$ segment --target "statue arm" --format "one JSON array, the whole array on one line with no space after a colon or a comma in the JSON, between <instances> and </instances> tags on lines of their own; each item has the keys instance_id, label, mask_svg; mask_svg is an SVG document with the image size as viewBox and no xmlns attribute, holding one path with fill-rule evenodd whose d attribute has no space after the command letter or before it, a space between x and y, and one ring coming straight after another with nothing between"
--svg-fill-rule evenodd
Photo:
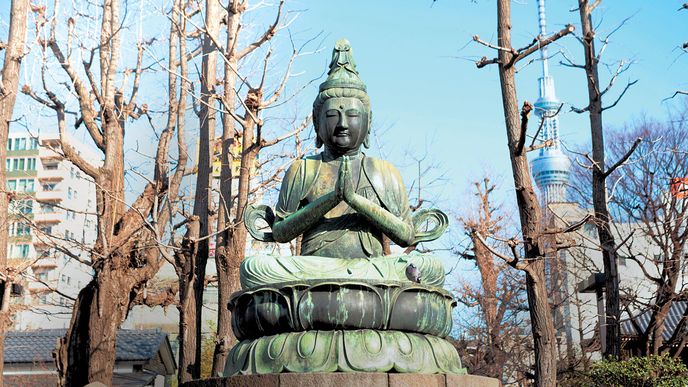
<instances>
[{"instance_id":1,"label":"statue arm","mask_svg":"<svg viewBox=\"0 0 688 387\"><path fill-rule=\"evenodd\" d=\"M378 204L356 193L352 183L351 172L351 165L348 157L344 157L340 171L337 184L342 196L349 206L364 217L375 227L381 231L402 248L411 245L415 237L415 229L409 217L403 215L399 217ZM409 208L405 199L400 204L402 207Z\"/></svg>"},{"instance_id":2,"label":"statue arm","mask_svg":"<svg viewBox=\"0 0 688 387\"><path fill-rule=\"evenodd\" d=\"M292 240L303 233L321 220L325 214L335 207L341 201L334 191L324 195L293 213L283 219L277 218L272 226L273 237L276 242L283 243L288 242Z\"/></svg>"},{"instance_id":3,"label":"statue arm","mask_svg":"<svg viewBox=\"0 0 688 387\"><path fill-rule=\"evenodd\" d=\"M353 192L345 199L350 206L369 221L374 226L380 230L399 246L406 247L410 245L414 239L415 235L415 230L413 225L396 216L381 206L362 196Z\"/></svg>"}]
</instances>

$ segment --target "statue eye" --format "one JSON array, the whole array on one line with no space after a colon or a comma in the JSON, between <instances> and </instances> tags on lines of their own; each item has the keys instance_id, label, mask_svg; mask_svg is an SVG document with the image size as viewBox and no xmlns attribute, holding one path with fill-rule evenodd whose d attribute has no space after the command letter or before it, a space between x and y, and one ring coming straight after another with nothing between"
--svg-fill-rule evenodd
<instances>
[{"instance_id":1,"label":"statue eye","mask_svg":"<svg viewBox=\"0 0 688 387\"><path fill-rule=\"evenodd\" d=\"M349 111L348 109L346 113L348 117L358 117L360 116L360 112L359 111L354 109L350 109Z\"/></svg>"},{"instance_id":2,"label":"statue eye","mask_svg":"<svg viewBox=\"0 0 688 387\"><path fill-rule=\"evenodd\" d=\"M326 110L325 116L328 118L338 117L339 116L339 112L336 110L328 110L327 112Z\"/></svg>"}]
</instances>

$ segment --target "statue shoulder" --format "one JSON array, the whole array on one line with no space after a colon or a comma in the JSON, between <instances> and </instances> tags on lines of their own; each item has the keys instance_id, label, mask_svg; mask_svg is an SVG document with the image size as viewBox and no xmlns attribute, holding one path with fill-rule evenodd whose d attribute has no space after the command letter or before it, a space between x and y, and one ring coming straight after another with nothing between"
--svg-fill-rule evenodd
<instances>
[{"instance_id":1,"label":"statue shoulder","mask_svg":"<svg viewBox=\"0 0 688 387\"><path fill-rule=\"evenodd\" d=\"M365 157L363 161L363 169L366 176L378 197L386 208L395 215L400 216L404 215L408 208L408 200L401 175L396 167L388 161L371 157Z\"/></svg>"},{"instance_id":2,"label":"statue shoulder","mask_svg":"<svg viewBox=\"0 0 688 387\"><path fill-rule=\"evenodd\" d=\"M392 183L401 184L403 190L403 180L399 171L392 163L386 160L372 157L365 156L363 163L366 174L371 181L383 179L386 184Z\"/></svg>"},{"instance_id":3,"label":"statue shoulder","mask_svg":"<svg viewBox=\"0 0 688 387\"><path fill-rule=\"evenodd\" d=\"M321 162L321 158L317 155L306 157L296 160L290 165L285 174L282 184L275 212L279 217L284 218L289 214L297 210L300 203L309 193L318 175Z\"/></svg>"},{"instance_id":4,"label":"statue shoulder","mask_svg":"<svg viewBox=\"0 0 688 387\"><path fill-rule=\"evenodd\" d=\"M317 176L321 162L321 158L317 155L309 156L293 161L285 173L283 181L288 182L299 181L302 185L307 181L314 181Z\"/></svg>"}]
</instances>

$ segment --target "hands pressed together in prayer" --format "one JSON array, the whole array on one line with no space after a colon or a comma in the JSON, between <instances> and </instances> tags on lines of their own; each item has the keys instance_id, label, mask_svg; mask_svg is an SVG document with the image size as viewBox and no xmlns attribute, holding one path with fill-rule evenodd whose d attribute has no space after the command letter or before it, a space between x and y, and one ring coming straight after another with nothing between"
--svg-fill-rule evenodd
<instances>
[{"instance_id":1,"label":"hands pressed together in prayer","mask_svg":"<svg viewBox=\"0 0 688 387\"><path fill-rule=\"evenodd\" d=\"M337 181L336 182L334 191L338 201L344 201L348 204L353 207L352 203L358 195L356 194L354 185L353 183L351 167L351 162L348 156L343 156L339 169Z\"/></svg>"}]
</instances>

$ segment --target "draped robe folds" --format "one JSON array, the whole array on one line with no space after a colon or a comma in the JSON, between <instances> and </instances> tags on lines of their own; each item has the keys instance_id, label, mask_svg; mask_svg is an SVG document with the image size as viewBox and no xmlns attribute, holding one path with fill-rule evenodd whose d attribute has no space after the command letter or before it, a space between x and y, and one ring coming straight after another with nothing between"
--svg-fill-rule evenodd
<instances>
[{"instance_id":1,"label":"draped robe folds","mask_svg":"<svg viewBox=\"0 0 688 387\"><path fill-rule=\"evenodd\" d=\"M347 279L408 281L404 271L411 262L421 271L421 283L441 287L444 281L444 267L437 258L421 254L383 256L382 232L373 227L363 216L347 206L339 215L330 213L303 234L301 256L260 256L248 257L243 263L241 269L241 288L249 288L279 282L287 282L310 279ZM321 154L295 161L286 172L274 214L282 220L317 198L333 190L337 175L331 176L331 171L321 168L323 163ZM361 155L359 179L354 184L357 193L379 205L408 224L412 224L408 200L401 177L397 169L390 162Z\"/></svg>"}]
</instances>

